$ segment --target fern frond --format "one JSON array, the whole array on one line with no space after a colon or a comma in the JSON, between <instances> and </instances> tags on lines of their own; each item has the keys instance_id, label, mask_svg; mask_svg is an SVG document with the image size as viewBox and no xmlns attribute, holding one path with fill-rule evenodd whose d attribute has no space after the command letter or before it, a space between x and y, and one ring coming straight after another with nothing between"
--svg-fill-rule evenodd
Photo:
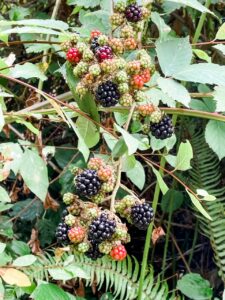
<instances>
[{"instance_id":1,"label":"fern frond","mask_svg":"<svg viewBox=\"0 0 225 300\"><path fill-rule=\"evenodd\" d=\"M116 262L105 256L102 258L95 261L88 258L84 255L73 255L73 263L84 270L90 279L86 280L86 284L91 285L94 281L100 290L104 286L107 291L112 291L114 295L114 299L121 300L130 300L137 299L137 295L139 282L139 274L140 266L137 260L128 256L123 262ZM161 281L158 275L155 280L152 266L146 273L143 289L143 300L179 300L180 298L169 292L168 286L166 281ZM48 274L48 270L54 268L54 269L59 268L63 269L65 260L72 254L64 254L61 260L58 262L53 256L46 254L45 256L40 258L34 265L25 268L24 272L36 281L39 280L49 280L50 275Z\"/></svg>"},{"instance_id":2,"label":"fern frond","mask_svg":"<svg viewBox=\"0 0 225 300\"><path fill-rule=\"evenodd\" d=\"M191 141L192 146L193 148L194 156L192 168L189 172L191 179L191 184L194 189L199 188L206 190L210 194L216 197L216 201L205 201L204 205L212 219L212 222L196 213L200 222L200 227L204 235L206 235L210 240L214 253L216 263L219 269L219 274L225 283L225 187L221 187L222 177L219 166L219 161L217 157L205 141L204 134L201 132L193 135Z\"/></svg>"}]
</instances>

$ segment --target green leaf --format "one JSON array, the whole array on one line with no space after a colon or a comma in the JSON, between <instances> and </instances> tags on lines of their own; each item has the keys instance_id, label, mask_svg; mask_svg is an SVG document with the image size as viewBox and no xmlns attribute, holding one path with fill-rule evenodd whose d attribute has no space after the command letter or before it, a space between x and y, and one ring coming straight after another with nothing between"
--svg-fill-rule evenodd
<instances>
[{"instance_id":1,"label":"green leaf","mask_svg":"<svg viewBox=\"0 0 225 300\"><path fill-rule=\"evenodd\" d=\"M58 299L63 300L69 300L69 297L66 292L65 292L60 288L56 285L51 283L41 283L41 284L37 286L37 287L34 291L31 296L34 300L46 300L46 295L48 299L49 300L54 300Z\"/></svg>"},{"instance_id":2,"label":"green leaf","mask_svg":"<svg viewBox=\"0 0 225 300\"><path fill-rule=\"evenodd\" d=\"M216 153L220 160L224 157L225 157L225 149L224 145L225 137L225 123L219 121L211 120L210 120L207 125L205 131L205 135L206 141L211 149Z\"/></svg>"},{"instance_id":3,"label":"green leaf","mask_svg":"<svg viewBox=\"0 0 225 300\"><path fill-rule=\"evenodd\" d=\"M16 27L9 29L3 30L1 33L1 35L11 34L15 33L20 34L28 33L29 34L34 33L41 34L52 35L63 36L66 34L59 31L54 30L42 27L35 27L29 26L25 26L23 27ZM0 22L0 28L1 26L1 20Z\"/></svg>"},{"instance_id":4,"label":"green leaf","mask_svg":"<svg viewBox=\"0 0 225 300\"><path fill-rule=\"evenodd\" d=\"M72 273L73 277L76 278L90 279L89 275L88 274L85 270L85 266L82 268L77 266L76 263L72 263L74 264L69 264L69 265L65 267L65 270Z\"/></svg>"},{"instance_id":5,"label":"green leaf","mask_svg":"<svg viewBox=\"0 0 225 300\"><path fill-rule=\"evenodd\" d=\"M10 203L11 201L11 200L7 192L4 188L0 186L0 202L6 203Z\"/></svg>"},{"instance_id":6,"label":"green leaf","mask_svg":"<svg viewBox=\"0 0 225 300\"><path fill-rule=\"evenodd\" d=\"M189 104L191 100L190 96L186 88L182 85L174 80L170 78L165 78L159 77L161 78L158 78L157 82L162 91L170 97L175 100L178 101L184 105L184 106L189 107Z\"/></svg>"},{"instance_id":7,"label":"green leaf","mask_svg":"<svg viewBox=\"0 0 225 300\"><path fill-rule=\"evenodd\" d=\"M0 203L0 212L2 212L8 210L13 207L13 204L8 204Z\"/></svg>"},{"instance_id":8,"label":"green leaf","mask_svg":"<svg viewBox=\"0 0 225 300\"><path fill-rule=\"evenodd\" d=\"M25 125L27 128L28 129L33 133L36 135L40 134L39 133L39 130L35 127L34 126L31 122L26 121L22 119L17 119L16 122L17 123Z\"/></svg>"},{"instance_id":9,"label":"green leaf","mask_svg":"<svg viewBox=\"0 0 225 300\"><path fill-rule=\"evenodd\" d=\"M165 0L165 2L177 4L184 6L188 6L193 8L201 12L206 12L212 14L214 13L208 9L198 1L196 0Z\"/></svg>"},{"instance_id":10,"label":"green leaf","mask_svg":"<svg viewBox=\"0 0 225 300\"><path fill-rule=\"evenodd\" d=\"M70 5L75 5L87 8L91 8L95 7L99 5L101 1L99 0L67 0L67 4Z\"/></svg>"},{"instance_id":11,"label":"green leaf","mask_svg":"<svg viewBox=\"0 0 225 300\"><path fill-rule=\"evenodd\" d=\"M8 67L8 66L4 60L0 58L0 69L4 69L4 70L0 71L0 73L5 74L5 75L9 74L10 70ZM3 68L7 68L5 69Z\"/></svg>"},{"instance_id":12,"label":"green leaf","mask_svg":"<svg viewBox=\"0 0 225 300\"><path fill-rule=\"evenodd\" d=\"M171 150L175 144L176 142L176 136L174 133L170 138L163 140L157 139L153 136L151 136L151 140L150 144L152 149L154 150L152 151L156 151L161 149L165 147L166 147L167 151Z\"/></svg>"},{"instance_id":13,"label":"green leaf","mask_svg":"<svg viewBox=\"0 0 225 300\"><path fill-rule=\"evenodd\" d=\"M151 15L151 20L157 27L159 31L159 33L161 40L166 37L170 33L171 29L165 22L161 16L156 12L152 12Z\"/></svg>"},{"instance_id":14,"label":"green leaf","mask_svg":"<svg viewBox=\"0 0 225 300\"><path fill-rule=\"evenodd\" d=\"M199 200L191 193L187 190L186 191L188 194L193 204L201 214L205 217L210 220L212 220L212 219L208 213L203 207Z\"/></svg>"},{"instance_id":15,"label":"green leaf","mask_svg":"<svg viewBox=\"0 0 225 300\"><path fill-rule=\"evenodd\" d=\"M167 185L163 179L159 171L152 166L151 165L154 175L155 173L155 175L157 179L157 183L158 183L163 195L165 195L168 191L169 189Z\"/></svg>"},{"instance_id":16,"label":"green leaf","mask_svg":"<svg viewBox=\"0 0 225 300\"><path fill-rule=\"evenodd\" d=\"M0 266L4 266L8 264L8 263L12 261L12 257L7 254L4 252L2 254L1 252L0 259Z\"/></svg>"},{"instance_id":17,"label":"green leaf","mask_svg":"<svg viewBox=\"0 0 225 300\"><path fill-rule=\"evenodd\" d=\"M139 145L139 141L130 134L125 130L116 124L114 124L115 127L117 131L121 133L127 146L128 150L128 154L130 155L136 152L137 149Z\"/></svg>"},{"instance_id":18,"label":"green leaf","mask_svg":"<svg viewBox=\"0 0 225 300\"><path fill-rule=\"evenodd\" d=\"M211 58L205 51L198 49L193 49L194 54L199 58L202 60L204 60L209 63L211 63Z\"/></svg>"},{"instance_id":19,"label":"green leaf","mask_svg":"<svg viewBox=\"0 0 225 300\"><path fill-rule=\"evenodd\" d=\"M126 144L123 138L120 138L118 142L117 142L113 148L112 153L112 157L114 158L118 158L125 154L126 153L128 149Z\"/></svg>"},{"instance_id":20,"label":"green leaf","mask_svg":"<svg viewBox=\"0 0 225 300\"><path fill-rule=\"evenodd\" d=\"M25 19L27 20L22 19L24 20L15 21L11 21L1 20L0 23L0 27L16 25L27 26L34 26L33 28L37 27L41 27L50 28L61 30L66 30L69 28L68 24L64 22L59 20L49 19L43 20L45 19ZM42 28L43 32L41 33L46 34L43 28Z\"/></svg>"},{"instance_id":21,"label":"green leaf","mask_svg":"<svg viewBox=\"0 0 225 300\"><path fill-rule=\"evenodd\" d=\"M136 160L134 155L124 155L122 161L122 172L127 172L131 170L135 167L137 161Z\"/></svg>"},{"instance_id":22,"label":"green leaf","mask_svg":"<svg viewBox=\"0 0 225 300\"><path fill-rule=\"evenodd\" d=\"M146 180L144 167L142 165L139 161L136 161L136 163L134 167L126 172L127 176L133 183L134 184L141 190L142 190L145 184L145 180Z\"/></svg>"},{"instance_id":23,"label":"green leaf","mask_svg":"<svg viewBox=\"0 0 225 300\"><path fill-rule=\"evenodd\" d=\"M181 170L183 171L187 170L191 168L190 162L193 157L193 152L192 147L189 141L187 140L185 143L181 142L176 159L175 169L177 170Z\"/></svg>"},{"instance_id":24,"label":"green leaf","mask_svg":"<svg viewBox=\"0 0 225 300\"><path fill-rule=\"evenodd\" d=\"M111 151L112 151L118 141L118 139L116 138L111 134L105 131L103 131L103 137L107 145Z\"/></svg>"},{"instance_id":25,"label":"green leaf","mask_svg":"<svg viewBox=\"0 0 225 300\"><path fill-rule=\"evenodd\" d=\"M99 141L100 137L100 135L96 126L89 120L88 119L81 116L77 118L76 124L77 128L80 133L80 134L84 140L85 144L90 148L94 147Z\"/></svg>"},{"instance_id":26,"label":"green leaf","mask_svg":"<svg viewBox=\"0 0 225 300\"><path fill-rule=\"evenodd\" d=\"M1 242L0 243L0 254L5 250L6 246L6 244Z\"/></svg>"},{"instance_id":27,"label":"green leaf","mask_svg":"<svg viewBox=\"0 0 225 300\"><path fill-rule=\"evenodd\" d=\"M26 53L38 53L48 50L52 48L52 45L46 44L35 44L33 45L27 46L26 49Z\"/></svg>"},{"instance_id":28,"label":"green leaf","mask_svg":"<svg viewBox=\"0 0 225 300\"><path fill-rule=\"evenodd\" d=\"M216 197L212 195L209 194L206 190L202 189L197 189L196 191L199 197L200 195L202 198L202 200L209 201L215 201L216 199Z\"/></svg>"},{"instance_id":29,"label":"green leaf","mask_svg":"<svg viewBox=\"0 0 225 300\"><path fill-rule=\"evenodd\" d=\"M5 124L4 116L2 108L2 106L0 103L0 130L1 132ZM1 98L1 94L0 96Z\"/></svg>"},{"instance_id":30,"label":"green leaf","mask_svg":"<svg viewBox=\"0 0 225 300\"><path fill-rule=\"evenodd\" d=\"M225 54L225 45L221 44L219 44L212 47L222 52L224 56Z\"/></svg>"},{"instance_id":31,"label":"green leaf","mask_svg":"<svg viewBox=\"0 0 225 300\"><path fill-rule=\"evenodd\" d=\"M37 78L41 79L43 81L47 79L47 78L37 65L28 62L22 65L17 64L12 70L11 72L11 76L15 78L25 78L23 79Z\"/></svg>"},{"instance_id":32,"label":"green leaf","mask_svg":"<svg viewBox=\"0 0 225 300\"><path fill-rule=\"evenodd\" d=\"M30 253L30 249L28 245L25 243L21 241L13 240L11 244L10 245L11 250L16 254L21 256L26 255Z\"/></svg>"},{"instance_id":33,"label":"green leaf","mask_svg":"<svg viewBox=\"0 0 225 300\"><path fill-rule=\"evenodd\" d=\"M174 212L176 210L180 208L184 200L184 197L182 192L174 190L175 189L169 189L165 195L163 195L161 202L161 208L164 213Z\"/></svg>"},{"instance_id":34,"label":"green leaf","mask_svg":"<svg viewBox=\"0 0 225 300\"><path fill-rule=\"evenodd\" d=\"M128 117L129 112L125 112L121 113L117 112L114 112L114 114L116 121L117 122L119 126L123 126L126 122Z\"/></svg>"},{"instance_id":35,"label":"green leaf","mask_svg":"<svg viewBox=\"0 0 225 300\"><path fill-rule=\"evenodd\" d=\"M181 71L185 68L191 63L192 55L192 50L191 46L189 42L189 37L185 37L187 38L180 38L163 41L159 41L159 39L156 43L156 50L159 61L160 66L165 76L172 76L172 75Z\"/></svg>"},{"instance_id":36,"label":"green leaf","mask_svg":"<svg viewBox=\"0 0 225 300\"><path fill-rule=\"evenodd\" d=\"M29 266L33 264L37 259L38 258L31 254L29 254L27 255L21 256L17 258L13 261L13 266L22 267Z\"/></svg>"},{"instance_id":37,"label":"green leaf","mask_svg":"<svg viewBox=\"0 0 225 300\"><path fill-rule=\"evenodd\" d=\"M18 6L15 6L11 8L9 12L9 17L12 21L16 21L24 19L26 16L30 15L30 10L27 8L22 7Z\"/></svg>"},{"instance_id":38,"label":"green leaf","mask_svg":"<svg viewBox=\"0 0 225 300\"><path fill-rule=\"evenodd\" d=\"M14 234L13 230L12 228L13 224L7 216L1 215L0 216L0 236L5 236L9 238L12 238Z\"/></svg>"},{"instance_id":39,"label":"green leaf","mask_svg":"<svg viewBox=\"0 0 225 300\"><path fill-rule=\"evenodd\" d=\"M215 89L214 94L213 92L214 98L214 99L216 102L216 111L219 112L224 112L225 110L225 87L220 86L216 86Z\"/></svg>"},{"instance_id":40,"label":"green leaf","mask_svg":"<svg viewBox=\"0 0 225 300\"><path fill-rule=\"evenodd\" d=\"M200 274L194 273L184 275L181 279L178 280L177 285L177 289L178 289L186 296L191 299L196 300L208 300L212 299L213 294L213 290L210 286L210 285L209 281L202 278Z\"/></svg>"},{"instance_id":41,"label":"green leaf","mask_svg":"<svg viewBox=\"0 0 225 300\"><path fill-rule=\"evenodd\" d=\"M216 35L215 39L222 40L224 40L225 38L225 23L223 23L219 29Z\"/></svg>"},{"instance_id":42,"label":"green leaf","mask_svg":"<svg viewBox=\"0 0 225 300\"><path fill-rule=\"evenodd\" d=\"M171 75L176 79L190 82L194 82L210 84L215 84L224 86L225 84L225 66L221 66L216 64L210 63L201 63L197 64L193 64L185 67L181 70Z\"/></svg>"},{"instance_id":43,"label":"green leaf","mask_svg":"<svg viewBox=\"0 0 225 300\"><path fill-rule=\"evenodd\" d=\"M37 152L32 151L28 149L26 149L23 154L22 159L23 163L20 166L20 173L29 189L38 197L43 201L45 200L47 194L49 182L48 179L48 174L47 167L45 163L38 154Z\"/></svg>"},{"instance_id":44,"label":"green leaf","mask_svg":"<svg viewBox=\"0 0 225 300\"><path fill-rule=\"evenodd\" d=\"M32 199L27 199L25 200L16 202L10 212L10 216L14 216L12 217L19 215L18 218L25 221L33 221L42 215L43 211L43 203L38 199L37 199L31 204ZM26 208L29 204L29 209L26 209Z\"/></svg>"},{"instance_id":45,"label":"green leaf","mask_svg":"<svg viewBox=\"0 0 225 300\"><path fill-rule=\"evenodd\" d=\"M62 280L66 281L72 279L74 277L72 273L61 268L51 268L49 269L48 270L48 271L51 277L55 280Z\"/></svg>"},{"instance_id":46,"label":"green leaf","mask_svg":"<svg viewBox=\"0 0 225 300\"><path fill-rule=\"evenodd\" d=\"M21 148L19 144L10 142L8 143L4 143L0 144L0 151L6 160L7 159L8 159L4 166L6 170L12 170L14 173L16 175L19 169L22 159L23 153Z\"/></svg>"}]
</instances>

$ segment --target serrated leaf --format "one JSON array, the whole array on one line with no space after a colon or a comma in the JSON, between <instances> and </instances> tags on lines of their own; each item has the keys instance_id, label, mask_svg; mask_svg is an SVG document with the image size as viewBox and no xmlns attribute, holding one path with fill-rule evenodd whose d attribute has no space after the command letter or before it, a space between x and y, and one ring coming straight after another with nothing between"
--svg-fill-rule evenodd
<instances>
[{"instance_id":1,"label":"serrated leaf","mask_svg":"<svg viewBox=\"0 0 225 300\"><path fill-rule=\"evenodd\" d=\"M223 23L219 29L216 35L215 39L222 40L224 40L225 38L225 23Z\"/></svg>"},{"instance_id":2,"label":"serrated leaf","mask_svg":"<svg viewBox=\"0 0 225 300\"><path fill-rule=\"evenodd\" d=\"M22 65L17 64L12 70L11 72L11 76L15 78L25 78L23 79L37 78L41 79L43 81L47 79L47 78L37 65L28 62Z\"/></svg>"},{"instance_id":3,"label":"serrated leaf","mask_svg":"<svg viewBox=\"0 0 225 300\"><path fill-rule=\"evenodd\" d=\"M163 41L159 41L159 39L156 43L156 50L159 61L160 66L165 76L172 76L172 75L181 71L191 63L192 55L192 49L189 41L189 37L185 37L187 38L180 38Z\"/></svg>"},{"instance_id":4,"label":"serrated leaf","mask_svg":"<svg viewBox=\"0 0 225 300\"><path fill-rule=\"evenodd\" d=\"M6 269L0 268L0 275L2 278L7 284L14 285L21 287L26 287L31 285L31 283L27 275L26 275L20 271L13 268L8 268Z\"/></svg>"},{"instance_id":5,"label":"serrated leaf","mask_svg":"<svg viewBox=\"0 0 225 300\"><path fill-rule=\"evenodd\" d=\"M130 155L136 152L137 149L139 145L139 141L135 138L129 133L125 130L116 124L114 124L115 127L117 131L121 133L127 146L128 150L128 154Z\"/></svg>"},{"instance_id":6,"label":"serrated leaf","mask_svg":"<svg viewBox=\"0 0 225 300\"><path fill-rule=\"evenodd\" d=\"M219 112L224 112L225 110L225 85L224 87L220 86L216 86L215 89L214 94L213 92L214 99L216 102L216 111Z\"/></svg>"},{"instance_id":7,"label":"serrated leaf","mask_svg":"<svg viewBox=\"0 0 225 300\"><path fill-rule=\"evenodd\" d=\"M210 286L210 285L209 281L202 278L200 274L194 273L190 273L185 275L180 279L178 280L177 285L177 289L181 291L184 295L191 299L196 300L208 300L212 299L213 294L213 290Z\"/></svg>"},{"instance_id":8,"label":"serrated leaf","mask_svg":"<svg viewBox=\"0 0 225 300\"><path fill-rule=\"evenodd\" d=\"M225 55L225 45L221 44L219 44L212 47L222 52L223 55Z\"/></svg>"},{"instance_id":9,"label":"serrated leaf","mask_svg":"<svg viewBox=\"0 0 225 300\"><path fill-rule=\"evenodd\" d=\"M165 2L168 2L180 5L181 6L188 6L193 8L201 12L206 12L212 14L214 13L208 9L198 1L196 0L165 0Z\"/></svg>"},{"instance_id":10,"label":"serrated leaf","mask_svg":"<svg viewBox=\"0 0 225 300\"><path fill-rule=\"evenodd\" d=\"M171 29L165 22L161 16L156 12L152 12L151 15L151 21L156 24L157 27L159 31L160 38L162 39L164 38L170 33Z\"/></svg>"},{"instance_id":11,"label":"serrated leaf","mask_svg":"<svg viewBox=\"0 0 225 300\"><path fill-rule=\"evenodd\" d=\"M205 131L205 135L206 141L211 149L216 153L220 160L224 157L225 157L225 149L224 145L225 137L225 123L223 122L212 120L210 120L207 125Z\"/></svg>"},{"instance_id":12,"label":"serrated leaf","mask_svg":"<svg viewBox=\"0 0 225 300\"><path fill-rule=\"evenodd\" d=\"M192 147L189 141L188 140L184 143L182 142L179 147L178 153L176 159L175 169L185 171L191 168L190 162L193 157L193 152Z\"/></svg>"},{"instance_id":13,"label":"serrated leaf","mask_svg":"<svg viewBox=\"0 0 225 300\"><path fill-rule=\"evenodd\" d=\"M88 119L81 116L77 118L76 124L77 128L84 140L84 141L89 148L91 148L95 146L99 141L100 137L100 135L96 126L93 122L89 121Z\"/></svg>"},{"instance_id":14,"label":"serrated leaf","mask_svg":"<svg viewBox=\"0 0 225 300\"><path fill-rule=\"evenodd\" d=\"M189 104L191 100L190 96L186 88L182 85L174 80L170 78L165 78L159 77L161 78L158 78L157 82L162 91L170 97L175 100L183 104L184 106L189 107Z\"/></svg>"},{"instance_id":15,"label":"serrated leaf","mask_svg":"<svg viewBox=\"0 0 225 300\"><path fill-rule=\"evenodd\" d=\"M212 220L212 219L208 213L203 207L199 200L191 193L187 190L186 191L188 194L193 204L201 214L205 217L210 220Z\"/></svg>"},{"instance_id":16,"label":"serrated leaf","mask_svg":"<svg viewBox=\"0 0 225 300\"><path fill-rule=\"evenodd\" d=\"M13 266L18 266L16 267L23 266L29 266L33 264L37 259L37 257L33 256L35 255L29 254L27 255L21 256L17 258L13 261Z\"/></svg>"},{"instance_id":17,"label":"serrated leaf","mask_svg":"<svg viewBox=\"0 0 225 300\"><path fill-rule=\"evenodd\" d=\"M32 151L28 149L26 149L23 154L22 159L23 163L20 166L20 173L23 178L24 181L28 188L38 197L43 201L44 201L47 194L49 182L48 179L48 174L47 167L45 163L38 154L37 152Z\"/></svg>"},{"instance_id":18,"label":"serrated leaf","mask_svg":"<svg viewBox=\"0 0 225 300\"><path fill-rule=\"evenodd\" d=\"M163 140L157 139L153 136L151 136L151 140L150 144L152 149L154 150L152 151L156 151L161 149L165 147L166 147L167 151L171 150L175 144L176 142L176 136L174 133L171 137Z\"/></svg>"},{"instance_id":19,"label":"serrated leaf","mask_svg":"<svg viewBox=\"0 0 225 300\"><path fill-rule=\"evenodd\" d=\"M0 202L5 203L10 203L11 201L11 200L7 192L4 188L0 186Z\"/></svg>"},{"instance_id":20,"label":"serrated leaf","mask_svg":"<svg viewBox=\"0 0 225 300\"><path fill-rule=\"evenodd\" d=\"M175 79L182 80L190 82L194 82L210 84L215 84L225 86L225 66L221 66L216 64L210 63L201 63L197 64L193 64L185 67L181 70L179 72L175 73L172 75Z\"/></svg>"},{"instance_id":21,"label":"serrated leaf","mask_svg":"<svg viewBox=\"0 0 225 300\"><path fill-rule=\"evenodd\" d=\"M145 184L145 180L146 180L144 167L142 165L139 161L136 161L135 166L131 169L126 172L127 176L132 182L134 184L141 190L142 190Z\"/></svg>"},{"instance_id":22,"label":"serrated leaf","mask_svg":"<svg viewBox=\"0 0 225 300\"><path fill-rule=\"evenodd\" d=\"M66 292L62 289L56 285L51 283L40 283L34 291L31 296L34 300L46 300L46 295L48 299L49 300L54 300L58 299L63 300L70 300L70 299Z\"/></svg>"}]
</instances>

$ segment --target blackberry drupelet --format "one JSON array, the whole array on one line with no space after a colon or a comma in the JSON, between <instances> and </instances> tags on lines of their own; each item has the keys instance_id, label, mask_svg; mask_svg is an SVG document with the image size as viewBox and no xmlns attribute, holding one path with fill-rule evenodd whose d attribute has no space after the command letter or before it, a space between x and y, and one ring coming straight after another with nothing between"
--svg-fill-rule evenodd
<instances>
[{"instance_id":1,"label":"blackberry drupelet","mask_svg":"<svg viewBox=\"0 0 225 300\"><path fill-rule=\"evenodd\" d=\"M128 6L127 5L125 12L126 19L130 22L137 22L141 20L143 15L142 12L142 11L141 7L136 4L132 4Z\"/></svg>"},{"instance_id":2,"label":"blackberry drupelet","mask_svg":"<svg viewBox=\"0 0 225 300\"><path fill-rule=\"evenodd\" d=\"M67 209L68 208L64 209L62 212L62 215L61 216L63 222L65 218L69 213Z\"/></svg>"},{"instance_id":3,"label":"blackberry drupelet","mask_svg":"<svg viewBox=\"0 0 225 300\"><path fill-rule=\"evenodd\" d=\"M97 100L98 100L103 107L107 107L114 106L117 104L120 97L120 93L118 89L118 85L114 83L111 81L106 81L99 85L98 87L95 95Z\"/></svg>"},{"instance_id":4,"label":"blackberry drupelet","mask_svg":"<svg viewBox=\"0 0 225 300\"><path fill-rule=\"evenodd\" d=\"M114 220L110 220L106 214L102 213L101 216L94 220L89 227L89 231L88 236L89 241L97 243L100 243L106 240L110 239L115 232L116 228L116 224Z\"/></svg>"},{"instance_id":5,"label":"blackberry drupelet","mask_svg":"<svg viewBox=\"0 0 225 300\"><path fill-rule=\"evenodd\" d=\"M94 37L91 41L91 45L90 48L93 52L95 54L97 50L100 46L98 42L98 37Z\"/></svg>"},{"instance_id":6,"label":"blackberry drupelet","mask_svg":"<svg viewBox=\"0 0 225 300\"><path fill-rule=\"evenodd\" d=\"M170 117L165 115L160 122L156 123L151 123L151 127L150 128L152 135L156 137L157 139L161 139L162 140L171 137L174 131L174 127L173 127L171 118Z\"/></svg>"},{"instance_id":7,"label":"blackberry drupelet","mask_svg":"<svg viewBox=\"0 0 225 300\"><path fill-rule=\"evenodd\" d=\"M76 189L78 194L89 197L96 195L99 191L101 187L101 182L98 176L96 171L94 170L86 169L88 170L85 170L76 177L75 180Z\"/></svg>"},{"instance_id":8,"label":"blackberry drupelet","mask_svg":"<svg viewBox=\"0 0 225 300\"><path fill-rule=\"evenodd\" d=\"M95 52L96 57L100 63L106 59L111 59L113 58L113 54L112 49L110 46L100 46L102 47L98 47Z\"/></svg>"},{"instance_id":9,"label":"blackberry drupelet","mask_svg":"<svg viewBox=\"0 0 225 300\"><path fill-rule=\"evenodd\" d=\"M154 214L153 209L150 205L149 203L142 203L144 204L139 204L132 207L131 210L131 219L134 226L141 230L145 230L149 227L148 226L153 219Z\"/></svg>"},{"instance_id":10,"label":"blackberry drupelet","mask_svg":"<svg viewBox=\"0 0 225 300\"><path fill-rule=\"evenodd\" d=\"M69 241L67 234L67 233L69 229L68 224L67 226L64 222L60 222L62 223L59 223L57 228L56 231L56 235L55 233L58 243L68 243Z\"/></svg>"},{"instance_id":11,"label":"blackberry drupelet","mask_svg":"<svg viewBox=\"0 0 225 300\"><path fill-rule=\"evenodd\" d=\"M85 254L87 257L92 259L93 260L97 260L97 259L102 257L104 254L101 253L98 248L98 244L96 243L92 243L90 249L86 252L85 253Z\"/></svg>"}]
</instances>

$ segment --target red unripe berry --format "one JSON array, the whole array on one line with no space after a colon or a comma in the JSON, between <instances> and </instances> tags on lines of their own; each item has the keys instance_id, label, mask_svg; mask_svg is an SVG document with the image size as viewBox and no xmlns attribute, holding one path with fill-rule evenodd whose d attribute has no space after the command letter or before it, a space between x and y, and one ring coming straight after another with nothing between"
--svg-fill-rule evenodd
<instances>
[{"instance_id":1,"label":"red unripe berry","mask_svg":"<svg viewBox=\"0 0 225 300\"><path fill-rule=\"evenodd\" d=\"M82 55L77 48L70 48L67 53L66 55L66 59L71 63L76 64L81 60L82 56Z\"/></svg>"},{"instance_id":2,"label":"red unripe berry","mask_svg":"<svg viewBox=\"0 0 225 300\"><path fill-rule=\"evenodd\" d=\"M85 236L86 231L85 230L83 227L78 226L76 227L71 228L68 232L68 236L72 243L78 243L82 242Z\"/></svg>"},{"instance_id":3,"label":"red unripe berry","mask_svg":"<svg viewBox=\"0 0 225 300\"><path fill-rule=\"evenodd\" d=\"M115 246L111 251L110 254L111 258L117 261L122 261L124 258L125 260L125 258L127 254L127 252L124 246L122 245L117 245L119 246Z\"/></svg>"},{"instance_id":4,"label":"red unripe berry","mask_svg":"<svg viewBox=\"0 0 225 300\"><path fill-rule=\"evenodd\" d=\"M98 171L98 175L99 179L103 181L107 181L111 178L112 174L112 169L109 167L101 167Z\"/></svg>"},{"instance_id":5,"label":"red unripe berry","mask_svg":"<svg viewBox=\"0 0 225 300\"><path fill-rule=\"evenodd\" d=\"M102 33L98 30L92 30L90 35L91 39L92 39L101 35Z\"/></svg>"},{"instance_id":6,"label":"red unripe berry","mask_svg":"<svg viewBox=\"0 0 225 300\"><path fill-rule=\"evenodd\" d=\"M108 46L101 46L103 47L99 47L96 52L96 56L99 62L101 62L105 60L106 59L112 59L113 57L113 55L112 48Z\"/></svg>"},{"instance_id":7,"label":"red unripe berry","mask_svg":"<svg viewBox=\"0 0 225 300\"><path fill-rule=\"evenodd\" d=\"M144 83L144 81L141 75L134 75L131 80L131 85L136 89L141 89L143 87Z\"/></svg>"},{"instance_id":8,"label":"red unripe berry","mask_svg":"<svg viewBox=\"0 0 225 300\"><path fill-rule=\"evenodd\" d=\"M142 76L144 83L146 83L150 80L151 76L150 71L149 69L146 69L142 71L140 75Z\"/></svg>"}]
</instances>

